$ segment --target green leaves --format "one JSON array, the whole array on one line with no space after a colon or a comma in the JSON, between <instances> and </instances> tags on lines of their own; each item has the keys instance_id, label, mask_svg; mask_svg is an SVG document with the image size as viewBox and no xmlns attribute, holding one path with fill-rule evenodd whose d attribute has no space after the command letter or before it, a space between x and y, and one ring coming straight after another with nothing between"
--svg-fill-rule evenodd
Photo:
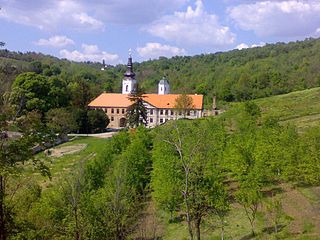
<instances>
[{"instance_id":1,"label":"green leaves","mask_svg":"<svg viewBox=\"0 0 320 240\"><path fill-rule=\"evenodd\" d=\"M147 123L147 111L144 105L143 100L143 91L137 84L136 88L136 92L129 94L129 99L132 103L133 104L129 106L127 110L127 122L129 126L134 128L144 124L144 127Z\"/></svg>"}]
</instances>

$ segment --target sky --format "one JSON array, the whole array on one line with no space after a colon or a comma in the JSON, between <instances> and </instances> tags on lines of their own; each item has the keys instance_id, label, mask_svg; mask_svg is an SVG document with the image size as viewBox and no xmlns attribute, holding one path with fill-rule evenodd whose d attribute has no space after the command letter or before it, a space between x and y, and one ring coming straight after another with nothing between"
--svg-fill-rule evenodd
<instances>
[{"instance_id":1,"label":"sky","mask_svg":"<svg viewBox=\"0 0 320 240\"><path fill-rule=\"evenodd\" d=\"M268 43L283 42L302 40L308 37L320 37L320 0L0 0L0 41L6 42L6 49L23 52L30 51L40 52L75 61L93 61L100 62L104 59L107 64L113 65L126 62L131 48L133 60L139 62L151 59L156 59L160 56L170 57L178 55L192 55L209 53L262 46Z\"/></svg>"}]
</instances>

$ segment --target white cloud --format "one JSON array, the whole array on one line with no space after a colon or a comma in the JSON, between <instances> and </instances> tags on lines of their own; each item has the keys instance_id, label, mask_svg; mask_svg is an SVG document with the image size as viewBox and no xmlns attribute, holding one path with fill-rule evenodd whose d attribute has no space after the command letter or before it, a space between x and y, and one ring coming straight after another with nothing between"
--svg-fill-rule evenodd
<instances>
[{"instance_id":1,"label":"white cloud","mask_svg":"<svg viewBox=\"0 0 320 240\"><path fill-rule=\"evenodd\" d=\"M250 47L248 44L242 43L236 46L236 49L240 50L249 48L262 47L266 45L264 42L260 42L259 44L252 44Z\"/></svg>"},{"instance_id":2,"label":"white cloud","mask_svg":"<svg viewBox=\"0 0 320 240\"><path fill-rule=\"evenodd\" d=\"M237 47L236 45L236 49L240 50L249 48L249 46L247 44L243 43L239 44Z\"/></svg>"},{"instance_id":3,"label":"white cloud","mask_svg":"<svg viewBox=\"0 0 320 240\"><path fill-rule=\"evenodd\" d=\"M68 38L65 36L61 36L57 35L57 36L50 37L49 39L40 39L36 42L35 43L36 45L43 46L59 48L64 47L68 45L74 45L74 41L72 39Z\"/></svg>"},{"instance_id":4,"label":"white cloud","mask_svg":"<svg viewBox=\"0 0 320 240\"><path fill-rule=\"evenodd\" d=\"M179 8L190 0L140 0L136 1L128 0L116 0L110 1L92 0L89 5L93 4L92 8L97 14L99 16L107 22L124 24L128 25L137 24L147 24L157 19L168 12L171 12ZM82 0L82 2L87 2L84 0Z\"/></svg>"},{"instance_id":5,"label":"white cloud","mask_svg":"<svg viewBox=\"0 0 320 240\"><path fill-rule=\"evenodd\" d=\"M189 0L141 0L137 1L127 0L108 0L104 1L98 0L32 0L34 1L18 0L10 1L4 0L0 0L1 11L0 12L0 17L9 21L36 27L48 31L54 31L68 28L80 30L103 30L106 24L114 23L127 24L142 24L149 23L158 18L168 11L172 11L181 6Z\"/></svg>"},{"instance_id":6,"label":"white cloud","mask_svg":"<svg viewBox=\"0 0 320 240\"><path fill-rule=\"evenodd\" d=\"M119 56L116 54L111 54L104 51L99 50L98 46L94 45L92 45L82 44L82 51L75 50L73 51L69 51L65 49L61 50L60 53L61 57L64 58L74 61L80 62L89 61L98 62L102 62L102 60L105 60L107 64L115 64L119 63Z\"/></svg>"},{"instance_id":7,"label":"white cloud","mask_svg":"<svg viewBox=\"0 0 320 240\"><path fill-rule=\"evenodd\" d=\"M86 13L82 12L83 13L75 13L71 16L74 18L75 22L79 22L82 26L91 26L92 29L103 29L104 27L104 23L90 16Z\"/></svg>"},{"instance_id":8,"label":"white cloud","mask_svg":"<svg viewBox=\"0 0 320 240\"><path fill-rule=\"evenodd\" d=\"M299 0L289 0L285 1L260 1L250 4L242 4L228 9L228 14L235 22L237 26L244 30L252 30L259 36L295 37L303 37L315 34L320 25L320 1L316 0L307 0L303 1Z\"/></svg>"},{"instance_id":9,"label":"white cloud","mask_svg":"<svg viewBox=\"0 0 320 240\"><path fill-rule=\"evenodd\" d=\"M203 4L201 0L197 0L195 4L196 6L194 10L190 5L185 12L176 12L172 15L167 15L154 22L147 28L145 30L155 36L157 36L169 41L175 41L181 44L190 45L202 45L214 47L217 46L223 46L231 44L235 41L235 35L231 32L229 28L220 24L217 16L212 14L207 13L204 9Z\"/></svg>"},{"instance_id":10,"label":"white cloud","mask_svg":"<svg viewBox=\"0 0 320 240\"><path fill-rule=\"evenodd\" d=\"M2 4L0 0L1 6L0 17L12 22L36 27L43 30L52 31L61 28L70 28L90 30L103 29L104 27L103 22L92 16L88 15L86 6L79 1L71 0L58 0L56 1L52 0L24 1L20 0L14 1L4 1Z\"/></svg>"},{"instance_id":11,"label":"white cloud","mask_svg":"<svg viewBox=\"0 0 320 240\"><path fill-rule=\"evenodd\" d=\"M185 49L180 48L168 45L163 45L159 43L148 43L143 47L139 47L136 49L138 53L142 58L149 59L155 59L161 56L170 57L180 55L185 55L186 53Z\"/></svg>"}]
</instances>

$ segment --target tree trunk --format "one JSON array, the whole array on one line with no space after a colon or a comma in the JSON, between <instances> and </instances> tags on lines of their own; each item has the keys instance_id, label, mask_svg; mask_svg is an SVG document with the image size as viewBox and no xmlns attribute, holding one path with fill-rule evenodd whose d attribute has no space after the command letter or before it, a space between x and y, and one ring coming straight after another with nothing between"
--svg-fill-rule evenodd
<instances>
[{"instance_id":1,"label":"tree trunk","mask_svg":"<svg viewBox=\"0 0 320 240\"><path fill-rule=\"evenodd\" d=\"M251 226L252 236L255 236L254 226L254 222L252 221L250 221Z\"/></svg>"},{"instance_id":2,"label":"tree trunk","mask_svg":"<svg viewBox=\"0 0 320 240\"><path fill-rule=\"evenodd\" d=\"M79 227L78 221L78 217L77 208L74 208L75 224L75 240L80 240Z\"/></svg>"},{"instance_id":3,"label":"tree trunk","mask_svg":"<svg viewBox=\"0 0 320 240\"><path fill-rule=\"evenodd\" d=\"M2 175L0 175L0 240L6 240L6 231L5 214L5 177Z\"/></svg>"},{"instance_id":4,"label":"tree trunk","mask_svg":"<svg viewBox=\"0 0 320 240\"><path fill-rule=\"evenodd\" d=\"M221 240L224 240L224 218L221 218Z\"/></svg>"},{"instance_id":5,"label":"tree trunk","mask_svg":"<svg viewBox=\"0 0 320 240\"><path fill-rule=\"evenodd\" d=\"M189 181L188 176L189 178L189 170L187 169L185 169L185 178L186 176L185 183L185 187L184 198L186 209L186 216L188 227L189 234L190 240L193 240L193 234L191 222L190 211L189 203L188 199Z\"/></svg>"},{"instance_id":6,"label":"tree trunk","mask_svg":"<svg viewBox=\"0 0 320 240\"><path fill-rule=\"evenodd\" d=\"M201 217L200 217L196 219L196 227L195 225L196 229L196 232L197 240L200 240L201 236L200 228L201 222Z\"/></svg>"}]
</instances>

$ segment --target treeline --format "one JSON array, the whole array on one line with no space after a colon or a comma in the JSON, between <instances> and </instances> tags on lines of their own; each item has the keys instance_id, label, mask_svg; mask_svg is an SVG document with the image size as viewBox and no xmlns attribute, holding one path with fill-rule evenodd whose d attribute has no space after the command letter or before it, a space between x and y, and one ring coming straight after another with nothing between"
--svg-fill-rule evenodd
<instances>
[{"instance_id":1,"label":"treeline","mask_svg":"<svg viewBox=\"0 0 320 240\"><path fill-rule=\"evenodd\" d=\"M61 135L65 135L70 132L75 131L83 133L103 132L110 121L102 110L90 110L87 105L95 95L94 90L94 85L84 76L80 73L75 76L75 79L71 80L62 73L59 67L53 65L39 73L33 72L27 72L19 74L15 79L12 85L11 91L3 93L0 98L0 106L5 107L6 105L11 108L11 119L7 118L7 121L26 117L33 114L39 114L41 118L42 123L47 124L48 129L55 133L61 133Z\"/></svg>"},{"instance_id":2,"label":"treeline","mask_svg":"<svg viewBox=\"0 0 320 240\"><path fill-rule=\"evenodd\" d=\"M281 234L279 227L284 225L284 217L278 183L288 183L296 185L319 186L320 152L320 128L315 128L300 135L293 126L283 126L273 119L261 120L260 110L254 103L248 102L242 105L241 116L237 119L209 118L193 121L183 120L173 121L151 131L142 127L129 131L122 131L107 142L100 154L81 160L70 176L66 176L52 183L53 186L43 191L37 182L30 181L15 193L17 175L10 175L11 187L5 196L6 217L6 232L10 239L141 239L137 229L149 203L153 201L159 210L169 213L166 222L185 222L190 239L201 239L203 224L213 218L218 220L214 228L221 228L221 239L228 235L226 224L226 218L236 202L241 205L251 227L251 235L264 234L258 231L255 224L262 205L267 209L264 213L269 220L269 226L276 235ZM155 233L154 237L162 237Z\"/></svg>"},{"instance_id":3,"label":"treeline","mask_svg":"<svg viewBox=\"0 0 320 240\"><path fill-rule=\"evenodd\" d=\"M224 53L206 54L190 57L174 57L170 59L162 57L157 60L144 62L137 65L138 78L143 80L145 88L155 90L157 80L165 73L167 75L171 85L171 89L175 92L179 92L183 91L203 94L207 96L206 101L207 105L211 103L212 96L216 95L219 100L230 101L240 101L257 98L286 93L293 91L319 86L320 80L319 58L320 54L319 49L320 43L319 39L306 39L305 41L291 42L287 44L283 43L269 44L263 47L259 47L250 49L234 50Z\"/></svg>"},{"instance_id":4,"label":"treeline","mask_svg":"<svg viewBox=\"0 0 320 240\"><path fill-rule=\"evenodd\" d=\"M161 57L157 60L152 60L134 64L134 68L142 87L148 92L156 92L158 82L165 74L170 81L172 92L181 93L181 92L205 94L205 104L208 108L212 102L212 96L216 95L220 101L241 101L286 93L318 86L320 85L320 40L310 38L303 41L284 43L268 44L263 47L239 50L233 50L225 53L205 54L190 57L190 56L167 58ZM30 71L50 76L56 74L56 71L61 71L61 76L69 83L81 76L90 82L95 97L103 91L114 92L120 91L122 77L125 70L125 65L107 66L103 72L99 69L103 66L98 63L76 63L40 54L30 53L23 54L1 50L0 55L0 77L2 92L9 89L15 77L20 73Z\"/></svg>"}]
</instances>

